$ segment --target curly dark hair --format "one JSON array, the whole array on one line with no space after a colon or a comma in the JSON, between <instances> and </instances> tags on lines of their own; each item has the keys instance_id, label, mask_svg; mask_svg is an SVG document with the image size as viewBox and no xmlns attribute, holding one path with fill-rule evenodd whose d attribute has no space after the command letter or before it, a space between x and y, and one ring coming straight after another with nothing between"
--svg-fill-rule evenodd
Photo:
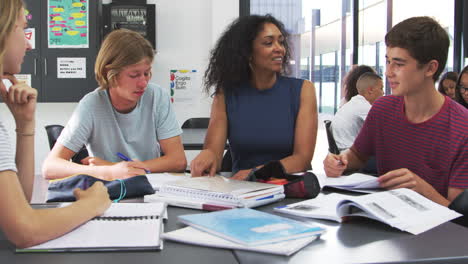
<instances>
[{"instance_id":1,"label":"curly dark hair","mask_svg":"<svg viewBox=\"0 0 468 264\"><path fill-rule=\"evenodd\" d=\"M460 73L458 77L457 84L455 92L455 100L466 108L468 108L468 104L464 99L461 94L461 92L459 88L462 76L465 74L468 74L468 66L465 66L461 72Z\"/></svg>"},{"instance_id":2,"label":"curly dark hair","mask_svg":"<svg viewBox=\"0 0 468 264\"><path fill-rule=\"evenodd\" d=\"M443 82L446 80L451 80L455 82L457 82L458 74L457 72L445 72L441 77L439 81L438 88L438 90L441 94L446 95L448 95L447 94L443 85Z\"/></svg>"},{"instance_id":3,"label":"curly dark hair","mask_svg":"<svg viewBox=\"0 0 468 264\"><path fill-rule=\"evenodd\" d=\"M269 14L264 16L256 15L244 16L240 17L230 24L219 39L211 53L209 64L204 75L204 82L205 90L209 95L211 87L215 86L214 94L218 94L221 90L225 93L230 93L235 87L251 78L251 71L249 65L249 61L253 52L253 43L258 34L263 30L263 26L268 23L274 24L280 31L284 38L284 45L285 53L282 64L283 74L287 71L290 55L290 49L288 45L288 34L285 29L284 24Z\"/></svg>"},{"instance_id":4,"label":"curly dark hair","mask_svg":"<svg viewBox=\"0 0 468 264\"><path fill-rule=\"evenodd\" d=\"M351 100L351 98L358 94L358 91L356 85L358 80L361 75L368 72L372 73L376 73L372 67L365 65L358 65L360 66L356 66L349 71L345 78L344 82L344 86L346 90L345 99L347 102Z\"/></svg>"}]
</instances>

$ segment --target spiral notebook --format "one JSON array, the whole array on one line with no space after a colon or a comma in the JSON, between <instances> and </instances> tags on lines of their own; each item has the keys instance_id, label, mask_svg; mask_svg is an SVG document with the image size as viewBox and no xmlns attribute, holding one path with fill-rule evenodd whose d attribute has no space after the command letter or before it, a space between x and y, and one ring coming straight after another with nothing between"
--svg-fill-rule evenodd
<instances>
[{"instance_id":1,"label":"spiral notebook","mask_svg":"<svg viewBox=\"0 0 468 264\"><path fill-rule=\"evenodd\" d=\"M59 252L82 251L136 251L161 250L163 246L159 235L163 232L162 217L165 212L165 203L114 203L104 214L89 221L70 232L62 236L44 243L31 247L23 249L17 249L16 252Z\"/></svg>"},{"instance_id":2,"label":"spiral notebook","mask_svg":"<svg viewBox=\"0 0 468 264\"><path fill-rule=\"evenodd\" d=\"M198 209L213 210L219 210L240 207L254 207L277 201L284 198L284 190L282 185L278 185L255 182L232 180L222 176L186 178L185 179L167 182L160 187L156 194L145 197L145 202L163 201L171 205Z\"/></svg>"}]
</instances>

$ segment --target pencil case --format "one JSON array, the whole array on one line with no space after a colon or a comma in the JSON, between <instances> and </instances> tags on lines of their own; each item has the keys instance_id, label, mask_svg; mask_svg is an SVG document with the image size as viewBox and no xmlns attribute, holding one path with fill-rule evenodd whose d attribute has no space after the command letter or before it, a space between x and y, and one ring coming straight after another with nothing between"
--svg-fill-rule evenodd
<instances>
[{"instance_id":1,"label":"pencil case","mask_svg":"<svg viewBox=\"0 0 468 264\"><path fill-rule=\"evenodd\" d=\"M316 175L311 172L306 172L300 175L290 174L286 173L283 166L280 161L270 161L261 168L251 172L248 179L249 181L253 181L276 184L280 184L284 186L284 190L286 198L315 198L319 193L321 189Z\"/></svg>"},{"instance_id":2,"label":"pencil case","mask_svg":"<svg viewBox=\"0 0 468 264\"><path fill-rule=\"evenodd\" d=\"M141 175L121 180L106 181L89 175L79 174L65 178L56 180L51 180L49 183L47 197L47 202L71 202L77 200L73 194L73 189L78 188L85 189L91 186L98 181L102 182L107 188L111 200L120 200L126 198L131 198L142 197L148 194L154 194L155 192L145 175Z\"/></svg>"}]
</instances>

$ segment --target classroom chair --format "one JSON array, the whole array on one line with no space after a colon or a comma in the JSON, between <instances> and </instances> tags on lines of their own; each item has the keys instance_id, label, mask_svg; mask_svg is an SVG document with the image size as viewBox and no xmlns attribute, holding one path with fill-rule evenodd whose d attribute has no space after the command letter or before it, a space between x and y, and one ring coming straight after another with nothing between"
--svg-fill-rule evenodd
<instances>
[{"instance_id":1,"label":"classroom chair","mask_svg":"<svg viewBox=\"0 0 468 264\"><path fill-rule=\"evenodd\" d=\"M454 210L463 215L463 216L459 217L451 221L465 227L468 227L468 190L465 190L455 198L448 207L453 210Z\"/></svg>"},{"instance_id":2,"label":"classroom chair","mask_svg":"<svg viewBox=\"0 0 468 264\"><path fill-rule=\"evenodd\" d=\"M52 149L61 133L64 127L61 125L46 125L45 128L47 133L50 149ZM71 160L76 163L81 164L81 160L89 156L89 154L85 146L83 146L72 158Z\"/></svg>"},{"instance_id":3,"label":"classroom chair","mask_svg":"<svg viewBox=\"0 0 468 264\"><path fill-rule=\"evenodd\" d=\"M232 170L232 158L230 148L228 147L223 157L221 165L221 172L231 172Z\"/></svg>"},{"instance_id":4,"label":"classroom chair","mask_svg":"<svg viewBox=\"0 0 468 264\"><path fill-rule=\"evenodd\" d=\"M328 149L330 153L335 154L340 154L340 152L338 148L332 132L331 125L331 120L324 120L326 131L328 141L329 149Z\"/></svg>"},{"instance_id":5,"label":"classroom chair","mask_svg":"<svg viewBox=\"0 0 468 264\"><path fill-rule=\"evenodd\" d=\"M187 128L208 128L209 120L209 118L189 118L184 123L183 122L182 129Z\"/></svg>"}]
</instances>

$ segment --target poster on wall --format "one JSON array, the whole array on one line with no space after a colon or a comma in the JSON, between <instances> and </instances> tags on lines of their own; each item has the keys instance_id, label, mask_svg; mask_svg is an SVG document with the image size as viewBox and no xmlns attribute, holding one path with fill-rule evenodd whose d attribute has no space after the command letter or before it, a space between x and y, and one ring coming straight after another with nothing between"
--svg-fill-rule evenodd
<instances>
[{"instance_id":1,"label":"poster on wall","mask_svg":"<svg viewBox=\"0 0 468 264\"><path fill-rule=\"evenodd\" d=\"M49 28L48 33L48 48L88 48L89 43L88 12L88 0L48 0L48 24Z\"/></svg>"},{"instance_id":2,"label":"poster on wall","mask_svg":"<svg viewBox=\"0 0 468 264\"><path fill-rule=\"evenodd\" d=\"M32 49L35 49L35 45L36 33L35 28L27 28L23 31L25 32L25 36L29 43Z\"/></svg>"},{"instance_id":3,"label":"poster on wall","mask_svg":"<svg viewBox=\"0 0 468 264\"><path fill-rule=\"evenodd\" d=\"M25 83L29 86L31 87L31 74L14 74L15 78L21 83ZM4 84L8 92L9 90L9 89L12 85L11 81L7 79L2 79L3 84Z\"/></svg>"},{"instance_id":4,"label":"poster on wall","mask_svg":"<svg viewBox=\"0 0 468 264\"><path fill-rule=\"evenodd\" d=\"M32 84L31 79L31 74L16 74L14 75L16 79L20 82L26 83L27 85L31 87Z\"/></svg>"},{"instance_id":5,"label":"poster on wall","mask_svg":"<svg viewBox=\"0 0 468 264\"><path fill-rule=\"evenodd\" d=\"M61 57L57 58L57 78L86 78L86 58L62 57L63 58L59 58Z\"/></svg>"},{"instance_id":6,"label":"poster on wall","mask_svg":"<svg viewBox=\"0 0 468 264\"><path fill-rule=\"evenodd\" d=\"M193 84L197 71L195 70L170 70L170 89L171 101L172 103L177 102L175 103L184 102L189 102L192 100L194 91Z\"/></svg>"},{"instance_id":7,"label":"poster on wall","mask_svg":"<svg viewBox=\"0 0 468 264\"><path fill-rule=\"evenodd\" d=\"M141 34L146 38L147 36L147 11L146 7L140 7L134 6L136 7L126 6L111 6L111 26L112 30L124 28L135 31Z\"/></svg>"}]
</instances>

